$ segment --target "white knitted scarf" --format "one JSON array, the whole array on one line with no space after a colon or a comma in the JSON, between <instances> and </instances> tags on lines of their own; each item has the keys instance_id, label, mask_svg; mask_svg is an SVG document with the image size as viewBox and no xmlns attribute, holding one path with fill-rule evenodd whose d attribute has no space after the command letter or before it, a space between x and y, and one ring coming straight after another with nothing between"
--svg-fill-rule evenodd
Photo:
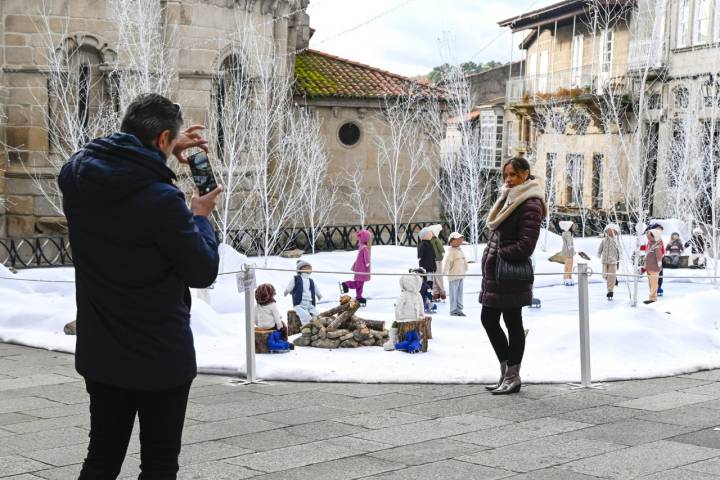
<instances>
[{"instance_id":1,"label":"white knitted scarf","mask_svg":"<svg viewBox=\"0 0 720 480\"><path fill-rule=\"evenodd\" d=\"M487 225L490 230L496 230L513 212L516 208L530 198L536 198L541 200L543 208L543 218L547 213L547 208L545 198L544 184L537 178L527 179L523 184L508 189L504 184L501 188L499 197L490 211L487 218Z\"/></svg>"}]
</instances>

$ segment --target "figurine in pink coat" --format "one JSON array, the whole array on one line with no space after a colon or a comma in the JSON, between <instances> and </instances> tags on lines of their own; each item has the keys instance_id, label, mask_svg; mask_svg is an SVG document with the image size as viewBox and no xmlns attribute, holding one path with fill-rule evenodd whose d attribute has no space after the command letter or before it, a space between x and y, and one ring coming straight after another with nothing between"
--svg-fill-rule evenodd
<instances>
[{"instance_id":1,"label":"figurine in pink coat","mask_svg":"<svg viewBox=\"0 0 720 480\"><path fill-rule=\"evenodd\" d=\"M361 305L365 305L366 301L362 295L363 293L364 283L370 280L371 251L371 246L372 234L367 230L363 229L358 231L356 235L359 243L359 248L357 256L352 268L355 273L353 281L347 281L340 283L341 292L346 293L351 289L356 290L356 299Z\"/></svg>"}]
</instances>

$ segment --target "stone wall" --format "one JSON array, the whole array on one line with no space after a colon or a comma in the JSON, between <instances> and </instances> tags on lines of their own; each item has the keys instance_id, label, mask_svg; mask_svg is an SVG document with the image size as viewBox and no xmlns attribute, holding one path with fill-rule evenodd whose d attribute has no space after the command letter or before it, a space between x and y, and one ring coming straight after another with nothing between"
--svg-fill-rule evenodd
<instances>
[{"instance_id":1,"label":"stone wall","mask_svg":"<svg viewBox=\"0 0 720 480\"><path fill-rule=\"evenodd\" d=\"M360 166L364 173L364 188L371 199L369 212L365 223L389 223L388 213L383 208L377 167L378 157L378 150L375 139L376 135L389 136L388 126L381 113L379 101L373 101L334 99L330 101L307 102L317 113L321 122L321 128L330 162L329 174L334 179L347 170L354 170L356 165ZM434 193L413 218L406 217L401 221L427 221L440 219L440 208L438 194ZM330 224L339 225L357 224L359 220L347 204L347 200L341 197L338 208ZM360 128L361 134L359 142L351 147L343 145L338 136L339 128L348 121L354 123ZM428 175L421 175L418 183L424 185L433 181ZM421 193L423 187L419 187L415 194Z\"/></svg>"},{"instance_id":2,"label":"stone wall","mask_svg":"<svg viewBox=\"0 0 720 480\"><path fill-rule=\"evenodd\" d=\"M51 35L53 43L60 46L64 37L73 35L89 41L85 48L94 49L104 63L112 60L103 55L105 51L112 51L117 41L117 29L111 14L108 0L0 0L0 50L2 54L4 77L1 84L7 90L0 90L0 109L4 108L7 118L5 133L0 129L0 137L9 145L11 153L5 174L5 183L0 176L0 194L5 191L9 201L5 220L0 209L0 233L15 236L49 233L62 229L62 219L37 186L53 185L57 172L48 165L49 135L47 126L48 94L46 68L47 38ZM172 100L182 103L187 123L206 123L212 92L212 77L225 57L233 52L237 19L247 14L260 33L274 44L281 55L307 45L309 38L309 17L302 11L287 19L282 15L308 4L305 0L162 0L166 7L167 23L176 31L177 87ZM50 32L46 32L45 23L39 14L47 11ZM288 57L288 75L293 64L292 57ZM0 153L0 171L5 160Z\"/></svg>"}]
</instances>

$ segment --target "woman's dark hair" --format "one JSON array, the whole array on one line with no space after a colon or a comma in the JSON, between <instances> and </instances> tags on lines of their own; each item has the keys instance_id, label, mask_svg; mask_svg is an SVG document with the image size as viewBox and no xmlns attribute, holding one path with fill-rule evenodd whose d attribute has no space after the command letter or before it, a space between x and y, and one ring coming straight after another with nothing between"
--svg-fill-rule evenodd
<instances>
[{"instance_id":1,"label":"woman's dark hair","mask_svg":"<svg viewBox=\"0 0 720 480\"><path fill-rule=\"evenodd\" d=\"M502 171L504 174L505 168L510 164L516 172L528 172L528 179L533 179L534 177L530 172L530 164L524 157L516 156L509 159L503 164Z\"/></svg>"},{"instance_id":2,"label":"woman's dark hair","mask_svg":"<svg viewBox=\"0 0 720 480\"><path fill-rule=\"evenodd\" d=\"M183 122L182 113L179 105L158 94L148 93L136 97L128 107L122 120L120 130L125 133L131 134L138 138L143 145L149 148L154 148L153 141L165 130L170 130L170 141L176 138Z\"/></svg>"}]
</instances>

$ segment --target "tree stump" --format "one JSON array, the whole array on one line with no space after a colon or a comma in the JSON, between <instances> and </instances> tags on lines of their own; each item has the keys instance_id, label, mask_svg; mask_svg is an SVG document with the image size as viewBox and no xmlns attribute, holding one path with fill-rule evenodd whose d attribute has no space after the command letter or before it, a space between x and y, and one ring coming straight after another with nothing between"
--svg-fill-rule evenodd
<instances>
[{"instance_id":1,"label":"tree stump","mask_svg":"<svg viewBox=\"0 0 720 480\"><path fill-rule=\"evenodd\" d=\"M421 352L428 352L428 341L431 337L430 327L431 323L431 317L425 317L424 319L415 321L401 322L397 322L398 334L397 341L400 342L405 340L405 334L413 330L418 331L421 341Z\"/></svg>"},{"instance_id":2,"label":"tree stump","mask_svg":"<svg viewBox=\"0 0 720 480\"><path fill-rule=\"evenodd\" d=\"M265 354L270 353L268 347L268 338L270 334L277 330L273 329L262 329L255 327L255 350L256 354Z\"/></svg>"},{"instance_id":3,"label":"tree stump","mask_svg":"<svg viewBox=\"0 0 720 480\"><path fill-rule=\"evenodd\" d=\"M287 312L287 316L288 324L287 322L288 332L288 336L292 336L300 333L302 328L302 323L299 318L297 314L294 310L290 310Z\"/></svg>"},{"instance_id":4,"label":"tree stump","mask_svg":"<svg viewBox=\"0 0 720 480\"><path fill-rule=\"evenodd\" d=\"M385 321L370 320L362 318L356 315L352 315L351 322L356 323L364 323L369 329L379 331L383 331L385 328Z\"/></svg>"},{"instance_id":5,"label":"tree stump","mask_svg":"<svg viewBox=\"0 0 720 480\"><path fill-rule=\"evenodd\" d=\"M76 335L76 320L73 320L65 325L63 330L66 335Z\"/></svg>"}]
</instances>

